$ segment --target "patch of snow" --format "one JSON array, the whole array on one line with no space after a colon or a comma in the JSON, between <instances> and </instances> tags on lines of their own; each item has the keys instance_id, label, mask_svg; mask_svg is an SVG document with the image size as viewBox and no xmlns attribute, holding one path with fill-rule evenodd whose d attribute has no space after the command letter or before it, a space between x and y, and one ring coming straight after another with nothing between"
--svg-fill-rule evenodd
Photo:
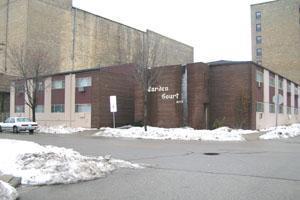
<instances>
[{"instance_id":1,"label":"patch of snow","mask_svg":"<svg viewBox=\"0 0 300 200\"><path fill-rule=\"evenodd\" d=\"M196 130L188 127L182 128L160 128L148 126L148 130L149 131L145 132L143 127L129 127L128 129L120 128L101 128L99 132L95 133L94 136L115 137L135 138L146 139L172 140L193 140L214 141L245 141L243 134L249 134L255 132L250 130L242 130L232 129L227 127L223 127L213 130Z\"/></svg>"},{"instance_id":2,"label":"patch of snow","mask_svg":"<svg viewBox=\"0 0 300 200\"><path fill-rule=\"evenodd\" d=\"M84 131L88 130L92 130L93 129L85 128L80 128L82 127L76 128L69 127L62 125L58 126L48 126L50 127L44 126L39 126L38 131L39 132L43 133L58 134L70 134Z\"/></svg>"},{"instance_id":3,"label":"patch of snow","mask_svg":"<svg viewBox=\"0 0 300 200\"><path fill-rule=\"evenodd\" d=\"M18 198L18 194L15 188L14 188L7 183L0 180L0 199L3 200L14 200Z\"/></svg>"},{"instance_id":4,"label":"patch of snow","mask_svg":"<svg viewBox=\"0 0 300 200\"><path fill-rule=\"evenodd\" d=\"M285 139L298 136L300 135L300 124L291 124L293 125L286 126L282 126L274 127L266 129L260 130L266 132L265 134L260 136L260 137L258 138L267 140L272 139Z\"/></svg>"},{"instance_id":5,"label":"patch of snow","mask_svg":"<svg viewBox=\"0 0 300 200\"><path fill-rule=\"evenodd\" d=\"M22 177L22 184L39 185L59 184L61 183L66 184L90 180L102 177L111 172L119 168L142 168L140 165L121 160L113 159L109 156L101 157L89 157L80 155L79 153L71 149L61 148L53 146L42 146L36 143L25 141L21 141L4 139L0 139L0 171L6 174L10 174L17 177Z\"/></svg>"}]
</instances>

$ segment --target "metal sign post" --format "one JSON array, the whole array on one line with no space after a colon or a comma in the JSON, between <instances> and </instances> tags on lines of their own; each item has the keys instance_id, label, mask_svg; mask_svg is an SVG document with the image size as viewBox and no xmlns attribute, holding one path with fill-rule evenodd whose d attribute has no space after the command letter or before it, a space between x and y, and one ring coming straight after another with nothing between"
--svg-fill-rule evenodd
<instances>
[{"instance_id":1,"label":"metal sign post","mask_svg":"<svg viewBox=\"0 0 300 200\"><path fill-rule=\"evenodd\" d=\"M117 100L116 96L110 96L110 112L112 112L113 116L113 128L115 128L115 112L117 112Z\"/></svg>"},{"instance_id":2,"label":"metal sign post","mask_svg":"<svg viewBox=\"0 0 300 200\"><path fill-rule=\"evenodd\" d=\"M276 114L276 128L278 125L278 116L280 103L281 105L283 102L283 96L280 94L277 95L274 95L272 99L274 104L275 104Z\"/></svg>"}]
</instances>

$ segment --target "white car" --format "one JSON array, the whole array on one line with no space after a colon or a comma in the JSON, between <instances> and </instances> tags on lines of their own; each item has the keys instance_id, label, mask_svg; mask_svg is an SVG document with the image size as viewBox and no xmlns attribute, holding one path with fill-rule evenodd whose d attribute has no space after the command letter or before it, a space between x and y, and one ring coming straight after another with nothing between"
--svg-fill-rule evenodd
<instances>
[{"instance_id":1,"label":"white car","mask_svg":"<svg viewBox=\"0 0 300 200\"><path fill-rule=\"evenodd\" d=\"M10 118L6 119L4 123L0 123L0 132L5 131L13 131L13 133L17 133L21 131L29 131L30 134L33 134L34 130L35 130L38 128L38 124L35 122L33 122L29 119L25 117L8 117Z\"/></svg>"}]
</instances>

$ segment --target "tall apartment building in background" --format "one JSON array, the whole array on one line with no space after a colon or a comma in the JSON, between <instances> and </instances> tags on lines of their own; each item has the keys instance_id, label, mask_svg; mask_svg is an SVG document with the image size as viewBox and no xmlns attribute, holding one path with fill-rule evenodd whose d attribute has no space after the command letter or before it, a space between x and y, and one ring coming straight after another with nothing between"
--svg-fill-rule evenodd
<instances>
[{"instance_id":1,"label":"tall apartment building in background","mask_svg":"<svg viewBox=\"0 0 300 200\"><path fill-rule=\"evenodd\" d=\"M148 30L144 32L111 20L95 15L72 6L72 0L0 0L0 42L2 51L0 51L0 73L11 73L11 65L7 56L9 48L16 45L22 45L31 46L38 43L51 52L51 54L59 62L60 71L69 71L100 66L118 65L122 63L135 63L142 49L153 46L155 41L159 42L155 65L168 65L193 62L193 47L187 45L156 33Z\"/></svg>"},{"instance_id":2,"label":"tall apartment building in background","mask_svg":"<svg viewBox=\"0 0 300 200\"><path fill-rule=\"evenodd\" d=\"M286 77L296 82L300 83L300 0L277 0L264 3L251 5L252 37L252 57L253 61Z\"/></svg>"}]
</instances>

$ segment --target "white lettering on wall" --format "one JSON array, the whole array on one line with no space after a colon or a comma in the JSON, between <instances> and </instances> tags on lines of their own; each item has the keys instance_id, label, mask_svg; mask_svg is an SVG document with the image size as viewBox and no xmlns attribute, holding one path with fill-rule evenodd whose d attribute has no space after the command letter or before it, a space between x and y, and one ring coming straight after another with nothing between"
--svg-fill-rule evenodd
<instances>
[{"instance_id":1,"label":"white lettering on wall","mask_svg":"<svg viewBox=\"0 0 300 200\"><path fill-rule=\"evenodd\" d=\"M167 87L157 86L159 87L153 87L149 86L148 91L149 92L165 92L169 91L169 88Z\"/></svg>"}]
</instances>

